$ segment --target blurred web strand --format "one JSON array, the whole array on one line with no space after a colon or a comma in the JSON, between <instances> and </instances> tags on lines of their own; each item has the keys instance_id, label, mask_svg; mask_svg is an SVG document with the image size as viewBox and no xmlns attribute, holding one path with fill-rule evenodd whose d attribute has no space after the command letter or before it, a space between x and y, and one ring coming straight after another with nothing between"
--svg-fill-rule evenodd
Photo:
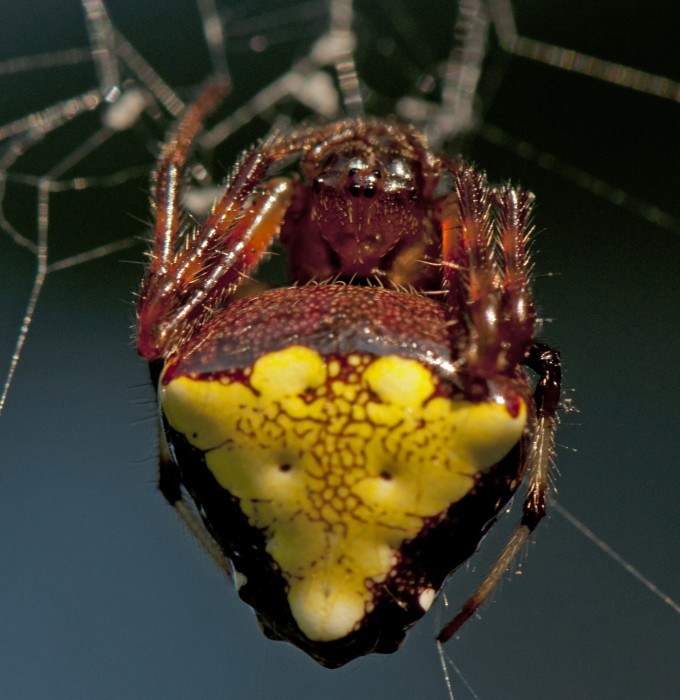
<instances>
[{"instance_id":1,"label":"blurred web strand","mask_svg":"<svg viewBox=\"0 0 680 700\"><path fill-rule=\"evenodd\" d=\"M11 360L5 384L0 399L0 413L2 412L11 383L32 321L39 296L47 274L47 246L49 190L45 185L38 188L38 235L36 251L37 270L14 351Z\"/></svg>"},{"instance_id":2,"label":"blurred web strand","mask_svg":"<svg viewBox=\"0 0 680 700\"><path fill-rule=\"evenodd\" d=\"M489 142L514 153L517 157L535 164L546 171L557 174L565 180L574 184L580 188L610 202L613 205L642 218L654 225L680 236L680 222L676 217L649 203L571 164L566 162L554 155L538 149L530 143L513 136L497 126L489 124L481 124L477 132Z\"/></svg>"},{"instance_id":3,"label":"blurred web strand","mask_svg":"<svg viewBox=\"0 0 680 700\"><path fill-rule=\"evenodd\" d=\"M36 263L35 275L0 397L0 415L3 410L30 328L38 301L47 275L130 247L137 241L130 237L48 264L48 244L50 220L50 196L55 193L118 184L139 175L139 169L128 169L104 178L74 178L60 182L58 178L104 144L117 132L132 127L147 106L147 98L137 87L121 94L119 61L123 63L151 95L175 117L182 111L184 104L144 59L113 27L102 0L82 0L86 26L90 41L90 49L75 49L8 60L0 65L0 75L12 75L31 70L88 62L95 64L98 86L82 94L56 103L0 127L0 141L7 144L0 160L0 226L14 243L25 248L34 255ZM37 178L10 172L11 168L29 149L42 141L48 134L85 113L96 109L105 100L111 104L102 117L102 126L45 173ZM37 242L17 230L6 217L3 206L8 181L35 187L37 194ZM204 0L204 6L210 6L212 0Z\"/></svg>"},{"instance_id":4,"label":"blurred web strand","mask_svg":"<svg viewBox=\"0 0 680 700\"><path fill-rule=\"evenodd\" d=\"M501 47L510 54L627 89L638 91L676 103L680 101L680 82L618 63L602 59L520 35L517 30L510 0L487 0L491 18ZM488 141L513 152L520 158L533 162L542 168L558 175L581 188L629 212L645 219L652 224L675 234L680 234L680 222L676 217L645 201L632 195L553 155L541 150L493 125L483 123L479 130L480 135Z\"/></svg>"},{"instance_id":5,"label":"blurred web strand","mask_svg":"<svg viewBox=\"0 0 680 700\"><path fill-rule=\"evenodd\" d=\"M100 88L108 101L114 99L120 88L120 74L115 52L113 27L102 0L81 0L85 11L86 23L92 49L92 56L97 71Z\"/></svg>"},{"instance_id":6,"label":"blurred web strand","mask_svg":"<svg viewBox=\"0 0 680 700\"><path fill-rule=\"evenodd\" d=\"M0 127L0 142L10 139L9 145L0 161L0 205L4 199L6 184L9 179L8 171L23 154L52 131L83 112L95 108L100 100L98 91L91 91L61 102ZM26 248L37 256L39 247L27 237L17 231L5 217L4 211L0 206L0 224L16 244Z\"/></svg>"},{"instance_id":7,"label":"blurred web strand","mask_svg":"<svg viewBox=\"0 0 680 700\"><path fill-rule=\"evenodd\" d=\"M135 48L119 33L114 28L116 39L116 50L119 57L144 86L173 117L177 118L183 111L185 104L176 93L160 76Z\"/></svg>"},{"instance_id":8,"label":"blurred web strand","mask_svg":"<svg viewBox=\"0 0 680 700\"><path fill-rule=\"evenodd\" d=\"M355 39L352 28L354 23L354 17L352 0L334 0L331 5L331 24L328 35L328 40L336 43L335 49L337 55L334 61L346 114L351 117L359 117L364 116L363 101L353 53L355 46Z\"/></svg>"},{"instance_id":9,"label":"blurred web strand","mask_svg":"<svg viewBox=\"0 0 680 700\"><path fill-rule=\"evenodd\" d=\"M294 98L320 116L330 119L338 116L340 109L338 93L329 75L321 69L333 65L337 71L341 94L347 113L356 116L363 114L363 104L353 56L355 38L351 28L354 22L353 6L351 0L330 0L330 27L313 45L309 53L297 61L277 79L258 92L248 101L199 137L200 147L206 149L214 148L256 117L271 109L284 100Z\"/></svg>"},{"instance_id":10,"label":"blurred web strand","mask_svg":"<svg viewBox=\"0 0 680 700\"><path fill-rule=\"evenodd\" d=\"M599 58L523 36L517 33L512 7L509 0L488 0L491 14L501 46L508 53L542 63L559 69L577 73L588 77L676 102L680 102L680 82L676 81L628 66Z\"/></svg>"},{"instance_id":11,"label":"blurred web strand","mask_svg":"<svg viewBox=\"0 0 680 700\"><path fill-rule=\"evenodd\" d=\"M609 557L629 574L644 586L654 595L674 612L680 615L680 605L667 594L660 590L657 586L591 530L580 520L556 500L552 499L551 503L554 510L560 514L563 518Z\"/></svg>"},{"instance_id":12,"label":"blurred web strand","mask_svg":"<svg viewBox=\"0 0 680 700\"><path fill-rule=\"evenodd\" d=\"M218 81L227 85L231 85L231 79L226 56L226 39L217 9L214 0L197 0L199 11L201 16L204 35L207 46L209 50L214 71L214 76Z\"/></svg>"},{"instance_id":13,"label":"blurred web strand","mask_svg":"<svg viewBox=\"0 0 680 700\"><path fill-rule=\"evenodd\" d=\"M453 49L445 66L440 106L428 121L426 133L433 148L437 149L447 138L464 133L474 128L476 122L475 101L484 59L486 54L489 20L486 6L482 0L461 0L454 28L454 36Z\"/></svg>"},{"instance_id":14,"label":"blurred web strand","mask_svg":"<svg viewBox=\"0 0 680 700\"><path fill-rule=\"evenodd\" d=\"M49 215L49 198L53 174L49 174L39 179L37 185L38 199L37 242L33 243L10 225L2 211L0 219L13 241L34 253L36 261L36 273L3 388L0 398L0 414L2 413L13 378L34 316L35 310L48 270L47 264ZM4 199L7 171L29 148L43 139L48 133L86 111L93 109L100 103L99 94L94 90L74 98L63 101L44 110L0 128L0 140L14 137L0 163L3 176L1 181L0 202ZM58 164L52 171L56 173L61 169Z\"/></svg>"},{"instance_id":15,"label":"blurred web strand","mask_svg":"<svg viewBox=\"0 0 680 700\"><path fill-rule=\"evenodd\" d=\"M0 141L8 144L0 160L0 226L15 244L25 248L36 258L36 272L0 398L0 415L3 410L30 328L45 279L49 273L82 264L134 245L136 240L128 237L48 264L50 215L50 195L59 192L118 184L139 174L139 169L129 169L105 178L73 178L62 182L58 178L104 144L117 132L131 128L149 105L150 95L173 117L178 117L186 106L175 92L112 23L102 0L81 0L91 47L10 59L0 65L0 75L13 75L26 71L89 62L94 63L98 86L85 93L59 102L0 127ZM294 97L317 113L328 117L335 116L339 109L337 92L328 75L319 69L324 66L336 65L347 111L362 114L362 101L353 57L354 37L351 29L354 19L351 0L335 0L330 5L331 27L314 45L310 53L228 120L211 135L216 144L240 126L284 98ZM98 108L104 101L110 104L102 116L102 126L43 176L33 177L10 172L18 159L50 133L84 113ZM37 242L18 231L5 216L3 204L8 180L36 188L38 200ZM213 73L226 81L230 80L226 56L226 39L214 0L197 0L206 42L213 64ZM121 62L144 88L121 89Z\"/></svg>"},{"instance_id":16,"label":"blurred web strand","mask_svg":"<svg viewBox=\"0 0 680 700\"><path fill-rule=\"evenodd\" d=\"M468 130L474 130L486 140L538 165L589 192L674 234L680 234L680 222L677 217L600 179L585 171L508 133L499 127L486 123L478 124L474 111L474 100L485 52L487 27L490 18L502 49L507 53L624 88L641 92L673 102L680 102L680 82L667 78L520 35L517 30L510 0L463 0L460 4L454 35L454 48L443 68L444 76L440 105L417 98L405 97L396 107L402 118L424 125L431 144L436 150L446 141Z\"/></svg>"},{"instance_id":17,"label":"blurred web strand","mask_svg":"<svg viewBox=\"0 0 680 700\"><path fill-rule=\"evenodd\" d=\"M449 665L468 691L474 700L481 700L462 673L460 669L446 652L442 643L437 640L436 644L440 663L444 677L449 700L455 700L453 686L448 669Z\"/></svg>"},{"instance_id":18,"label":"blurred web strand","mask_svg":"<svg viewBox=\"0 0 680 700\"><path fill-rule=\"evenodd\" d=\"M0 64L0 76L5 75L11 75L31 70L36 70L61 66L74 65L88 63L92 61L91 52L87 49L70 49L58 52L19 57L13 59L9 59Z\"/></svg>"}]
</instances>

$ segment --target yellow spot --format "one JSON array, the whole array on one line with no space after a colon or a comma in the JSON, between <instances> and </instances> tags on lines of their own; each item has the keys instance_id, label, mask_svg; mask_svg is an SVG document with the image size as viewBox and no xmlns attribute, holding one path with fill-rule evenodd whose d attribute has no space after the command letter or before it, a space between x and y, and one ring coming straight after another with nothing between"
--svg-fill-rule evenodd
<instances>
[{"instance_id":1,"label":"yellow spot","mask_svg":"<svg viewBox=\"0 0 680 700\"><path fill-rule=\"evenodd\" d=\"M250 381L251 386L259 392L274 399L286 396L292 396L300 393L307 389L319 386L325 381L327 373L325 364L319 354L304 346L293 346L286 349L264 355L255 363Z\"/></svg>"},{"instance_id":2,"label":"yellow spot","mask_svg":"<svg viewBox=\"0 0 680 700\"><path fill-rule=\"evenodd\" d=\"M335 359L328 361L310 348L295 346L263 356L254 364L249 383L180 377L161 386L161 404L169 424L206 455L206 464L222 487L238 498L250 523L265 534L267 550L277 564L289 587L288 599L294 619L310 641L330 641L344 637L359 625L373 603L369 584L385 580L396 561L403 542L418 535L425 520L442 513L471 489L475 475L489 469L505 455L521 437L526 421L525 405L514 419L503 405L493 402L471 403L434 396L436 381L428 369L416 361L394 356L374 358L352 354L355 383L341 382L341 363ZM420 604L425 610L434 594L428 588L421 593Z\"/></svg>"},{"instance_id":3,"label":"yellow spot","mask_svg":"<svg viewBox=\"0 0 680 700\"><path fill-rule=\"evenodd\" d=\"M405 407L417 408L432 394L434 387L432 375L429 370L419 363L415 361L396 356L386 356L375 360L364 373L364 379L370 387L385 404L394 404Z\"/></svg>"}]
</instances>

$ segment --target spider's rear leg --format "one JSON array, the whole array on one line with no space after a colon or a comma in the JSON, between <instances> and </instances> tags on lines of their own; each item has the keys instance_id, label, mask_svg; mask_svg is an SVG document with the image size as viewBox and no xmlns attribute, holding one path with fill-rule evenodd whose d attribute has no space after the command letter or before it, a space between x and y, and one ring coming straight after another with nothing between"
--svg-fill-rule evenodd
<instances>
[{"instance_id":1,"label":"spider's rear leg","mask_svg":"<svg viewBox=\"0 0 680 700\"><path fill-rule=\"evenodd\" d=\"M169 452L165 436L161 427L159 434L159 469L158 488L168 502L176 512L187 529L209 555L218 566L231 579L232 573L229 561L218 544L209 533L202 520L192 505L184 498L178 466L176 465Z\"/></svg>"},{"instance_id":2,"label":"spider's rear leg","mask_svg":"<svg viewBox=\"0 0 680 700\"><path fill-rule=\"evenodd\" d=\"M441 643L447 642L487 599L514 561L533 531L546 513L546 498L549 485L549 473L554 447L554 431L560 395L561 369L558 351L540 343L533 343L530 349L525 364L540 376L533 396L536 406L536 426L529 457L530 463L529 486L523 507L523 516L498 558L475 591L451 621L440 632L436 640Z\"/></svg>"},{"instance_id":3,"label":"spider's rear leg","mask_svg":"<svg viewBox=\"0 0 680 700\"><path fill-rule=\"evenodd\" d=\"M453 356L460 359L461 371L472 379L489 380L505 380L517 375L519 365L526 365L540 376L534 393L535 415L532 441L527 461L529 465L529 485L521 520L498 558L476 590L452 620L443 628L438 637L440 643L446 642L484 602L501 579L545 513L549 468L553 451L553 435L560 390L560 365L558 352L533 341L535 313L530 290L529 260L526 250L531 229L528 222L533 196L507 186L497 190L490 189L483 174L471 168L462 168L456 175L456 191L442 207L444 279L448 290L447 300Z\"/></svg>"}]
</instances>

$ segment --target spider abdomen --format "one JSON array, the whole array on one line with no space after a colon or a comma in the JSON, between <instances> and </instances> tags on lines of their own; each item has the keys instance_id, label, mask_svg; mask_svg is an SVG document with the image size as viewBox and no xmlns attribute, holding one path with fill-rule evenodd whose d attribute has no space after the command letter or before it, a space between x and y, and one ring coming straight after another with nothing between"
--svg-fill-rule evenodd
<instances>
[{"instance_id":1,"label":"spider abdomen","mask_svg":"<svg viewBox=\"0 0 680 700\"><path fill-rule=\"evenodd\" d=\"M443 354L447 328L439 305L421 296L380 289L339 285L323 286L281 289L234 302L216 315L187 346L181 360L168 362L160 384L160 401L181 480L192 495L211 532L241 576L241 596L255 608L269 636L290 639L325 665L336 666L369 651L394 651L409 625L425 613L447 574L474 551L485 528L520 481L524 462L520 457L532 418L526 381L515 380L502 401L497 395L473 402L438 370L437 362L456 360Z\"/></svg>"}]
</instances>

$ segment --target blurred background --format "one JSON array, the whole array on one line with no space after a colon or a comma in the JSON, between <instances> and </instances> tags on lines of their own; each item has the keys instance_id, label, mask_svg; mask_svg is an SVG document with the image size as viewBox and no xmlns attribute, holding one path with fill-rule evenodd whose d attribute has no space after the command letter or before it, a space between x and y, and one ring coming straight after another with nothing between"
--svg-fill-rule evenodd
<instances>
[{"instance_id":1,"label":"blurred background","mask_svg":"<svg viewBox=\"0 0 680 700\"><path fill-rule=\"evenodd\" d=\"M131 330L148 229L148 179L159 142L177 110L216 67L204 38L199 7L224 28L234 91L218 116L244 122L214 151L206 146L200 154L218 182L243 147L266 134L274 123L283 126L309 117L311 111L291 96L268 102L289 67L300 61L329 26L328 1L212 2L208 0L108 0L99 21L101 45L95 47L78 0L32 0L3 6L0 33L0 370L12 376L0 424L0 696L8 698L448 698L433 637L451 612L442 602L415 627L397 655L361 659L338 671L322 670L295 648L263 638L251 612L186 532L156 490L156 425L155 402L144 364L136 355ZM555 480L557 502L673 600L680 600L679 417L680 297L679 114L677 100L621 87L502 52L492 31L476 105L477 129L448 148L486 168L492 181L510 180L536 193L536 295L544 339L563 351L565 394L574 410L562 413ZM678 603L663 602L556 510L539 528L516 575L511 571L493 601L445 649L470 686L451 672L457 699L677 698L680 691ZM451 51L456 3L357 0L354 7L355 59L370 114L393 115L405 97L437 102L443 64ZM662 77L680 81L676 42L680 21L673 3L641 3L515 0L512 4L519 34L573 50L572 65L583 65L582 53L660 76L652 92L663 92ZM137 122L120 131L105 130L110 109L98 103L98 83L106 64L92 60L115 45L125 89L153 86L164 105L148 99ZM489 535L480 553L446 587L450 608L456 609L493 561L517 516L515 511ZM17 362L12 362L28 303L37 299Z\"/></svg>"}]
</instances>

